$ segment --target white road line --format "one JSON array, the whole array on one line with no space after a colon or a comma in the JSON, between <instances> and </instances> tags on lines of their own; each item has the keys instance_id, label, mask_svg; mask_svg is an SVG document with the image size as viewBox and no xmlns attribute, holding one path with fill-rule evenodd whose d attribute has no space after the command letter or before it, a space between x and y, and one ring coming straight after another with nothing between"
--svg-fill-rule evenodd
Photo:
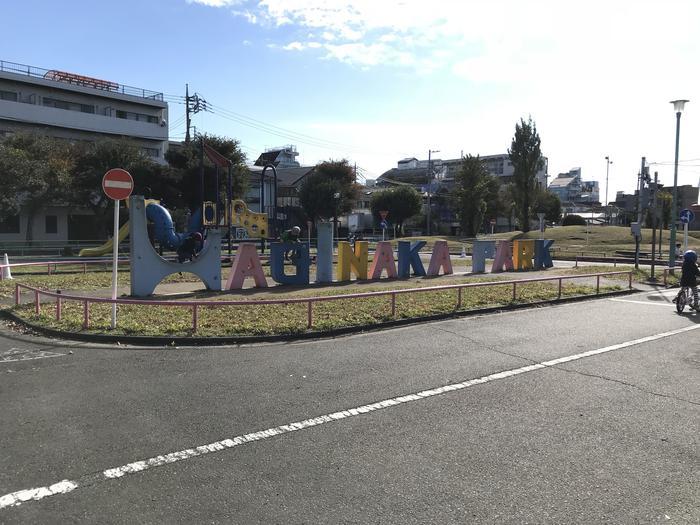
<instances>
[{"instance_id":1,"label":"white road line","mask_svg":"<svg viewBox=\"0 0 700 525\"><path fill-rule=\"evenodd\" d=\"M424 399L473 386L511 377L637 345L700 329L700 324L694 325L576 354L500 372L458 383L450 384L357 407L222 440L216 442L158 456L107 469L99 473L86 475L76 480L65 480L48 486L17 491L0 497L0 509L16 506L28 501L37 501L50 496L68 493L82 486L87 486L192 458L222 451L252 442L263 440L304 429Z\"/></svg>"},{"instance_id":2,"label":"white road line","mask_svg":"<svg viewBox=\"0 0 700 525\"><path fill-rule=\"evenodd\" d=\"M675 307L675 304L671 303L664 303L649 301L642 301L623 299L614 298L610 298L609 301L620 302L631 303L638 304L656 306L669 307Z\"/></svg>"}]
</instances>

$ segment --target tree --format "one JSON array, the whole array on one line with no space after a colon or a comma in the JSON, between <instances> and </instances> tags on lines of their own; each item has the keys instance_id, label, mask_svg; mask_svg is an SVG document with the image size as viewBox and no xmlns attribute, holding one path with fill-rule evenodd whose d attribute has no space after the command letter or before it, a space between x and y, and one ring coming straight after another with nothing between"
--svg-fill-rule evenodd
<instances>
[{"instance_id":1,"label":"tree","mask_svg":"<svg viewBox=\"0 0 700 525\"><path fill-rule=\"evenodd\" d=\"M151 182L158 179L154 175L162 172L163 168L148 158L135 142L125 139L104 139L94 142L77 144L73 146L75 161L72 171L72 188L70 204L91 209L95 215L97 223L103 230L104 235L108 235L111 229L111 200L104 193L101 185L103 176L111 168L122 168L129 172L133 177L137 191L146 187L141 185L144 180Z\"/></svg>"},{"instance_id":2,"label":"tree","mask_svg":"<svg viewBox=\"0 0 700 525\"><path fill-rule=\"evenodd\" d=\"M490 175L480 158L469 155L463 159L460 168L455 178L455 187L452 200L454 210L459 219L463 234L473 237L481 230L487 211L497 214L498 202L498 181Z\"/></svg>"},{"instance_id":3,"label":"tree","mask_svg":"<svg viewBox=\"0 0 700 525\"><path fill-rule=\"evenodd\" d=\"M217 195L220 201L225 202L227 195L227 168L219 168L219 187L215 188L216 168L201 151L201 145L202 141L212 148L221 155L232 162L232 197L235 199L244 197L248 184L248 170L245 163L246 158L240 147L239 141L228 137L206 134L198 135L198 139L185 144L180 148L172 148L166 154L166 159L171 167L176 171L176 177L181 181L179 185L181 193L185 201L185 205L192 209L200 206L203 200L214 200ZM201 195L201 184L200 161L202 156L204 164L204 196Z\"/></svg>"},{"instance_id":4,"label":"tree","mask_svg":"<svg viewBox=\"0 0 700 525\"><path fill-rule=\"evenodd\" d=\"M540 148L541 142L534 123L530 117L527 122L523 119L516 125L515 134L512 140L511 147L508 151L510 161L513 166L513 193L516 214L522 231L527 232L530 228L531 207L533 203L537 184L536 173L542 169L544 162Z\"/></svg>"},{"instance_id":5,"label":"tree","mask_svg":"<svg viewBox=\"0 0 700 525\"><path fill-rule=\"evenodd\" d=\"M379 212L383 210L388 211L388 220L396 225L399 236L403 235L403 225L406 220L420 213L422 205L422 199L419 193L411 186L399 186L397 187L373 193L370 204L372 213L377 222L381 219Z\"/></svg>"},{"instance_id":6,"label":"tree","mask_svg":"<svg viewBox=\"0 0 700 525\"><path fill-rule=\"evenodd\" d=\"M548 222L558 223L560 221L562 212L561 202L556 194L544 189L541 189L536 192L534 203L532 207L533 213L532 219L537 218L537 213L543 212L545 215L544 219Z\"/></svg>"},{"instance_id":7,"label":"tree","mask_svg":"<svg viewBox=\"0 0 700 525\"><path fill-rule=\"evenodd\" d=\"M18 215L22 208L27 216L26 240L33 240L33 222L38 211L51 205L64 204L69 193L70 173L74 161L70 147L63 141L34 134L15 134L5 139L0 145L0 183L3 189L0 196L0 212L3 216Z\"/></svg>"},{"instance_id":8,"label":"tree","mask_svg":"<svg viewBox=\"0 0 700 525\"><path fill-rule=\"evenodd\" d=\"M318 164L314 169L313 173L306 178L299 191L300 204L308 218L313 221L332 218L337 221L337 216L350 212L354 201L356 201L358 190L353 169L346 159L338 161L329 160Z\"/></svg>"}]
</instances>

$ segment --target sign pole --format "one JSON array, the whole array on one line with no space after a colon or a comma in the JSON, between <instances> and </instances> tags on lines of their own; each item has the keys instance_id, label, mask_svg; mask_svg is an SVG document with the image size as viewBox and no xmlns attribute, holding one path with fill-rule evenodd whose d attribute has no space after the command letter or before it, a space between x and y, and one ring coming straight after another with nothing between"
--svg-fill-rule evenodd
<instances>
[{"instance_id":1,"label":"sign pole","mask_svg":"<svg viewBox=\"0 0 700 525\"><path fill-rule=\"evenodd\" d=\"M114 219L113 242L113 254L112 285L112 300L115 301L117 298L118 272L119 225L119 208L120 200L114 200ZM112 303L111 328L116 328L117 314L117 308L116 301Z\"/></svg>"},{"instance_id":2,"label":"sign pole","mask_svg":"<svg viewBox=\"0 0 700 525\"><path fill-rule=\"evenodd\" d=\"M126 199L130 196L134 186L133 177L126 171L119 168L115 168L109 170L104 176L102 182L102 189L107 196L114 201L114 213L113 236L112 240L113 244L112 293L111 295L112 301L111 329L116 328L117 316L117 306L116 302L117 297L118 275L119 223L119 206L121 200Z\"/></svg>"},{"instance_id":3,"label":"sign pole","mask_svg":"<svg viewBox=\"0 0 700 525\"><path fill-rule=\"evenodd\" d=\"M688 251L688 227L689 223L688 222L684 222L684 252L687 251Z\"/></svg>"}]
</instances>

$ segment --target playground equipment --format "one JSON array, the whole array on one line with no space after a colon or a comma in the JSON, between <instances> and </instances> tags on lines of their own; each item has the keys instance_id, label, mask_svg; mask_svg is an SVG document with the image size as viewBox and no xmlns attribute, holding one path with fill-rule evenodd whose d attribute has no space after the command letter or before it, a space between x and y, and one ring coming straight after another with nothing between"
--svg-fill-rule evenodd
<instances>
[{"instance_id":1,"label":"playground equipment","mask_svg":"<svg viewBox=\"0 0 700 525\"><path fill-rule=\"evenodd\" d=\"M110 239L103 244L97 247L91 248L85 248L79 251L79 257L92 257L111 254L113 249L113 239ZM127 222L119 229L118 242L120 243L129 235L129 223Z\"/></svg>"},{"instance_id":2,"label":"playground equipment","mask_svg":"<svg viewBox=\"0 0 700 525\"><path fill-rule=\"evenodd\" d=\"M221 248L221 232L217 229L209 230L204 246L196 259L187 263L181 263L166 261L155 251L148 237L147 228L147 217L153 221L159 239L170 248L177 248L189 234L179 234L174 231L172 220L166 209L159 205L150 204L146 206L143 195L130 197L131 218L129 225L131 260L131 296L141 297L153 294L156 286L168 275L185 271L198 276L209 290L221 291L221 268L220 264Z\"/></svg>"},{"instance_id":3,"label":"playground equipment","mask_svg":"<svg viewBox=\"0 0 700 525\"><path fill-rule=\"evenodd\" d=\"M199 229L201 217L201 210L196 210L191 216L188 232L180 234L176 233L172 219L168 210L162 206L158 200L147 199L145 201L147 218L154 226L154 238L166 248L176 250L185 238L191 233ZM112 253L113 243L113 239L109 239L103 244L97 247L83 249L79 252L79 256L84 257L92 257L104 255ZM123 242L129 234L130 230L130 225L127 221L119 230L118 239L119 243Z\"/></svg>"},{"instance_id":4,"label":"playground equipment","mask_svg":"<svg viewBox=\"0 0 700 525\"><path fill-rule=\"evenodd\" d=\"M257 213L249 210L246 203L242 200L238 199L231 202L231 227L236 229L235 235L237 239L245 236L239 233L239 229L244 229L246 233L247 237L254 238L265 237L268 232L268 218L267 213Z\"/></svg>"}]
</instances>

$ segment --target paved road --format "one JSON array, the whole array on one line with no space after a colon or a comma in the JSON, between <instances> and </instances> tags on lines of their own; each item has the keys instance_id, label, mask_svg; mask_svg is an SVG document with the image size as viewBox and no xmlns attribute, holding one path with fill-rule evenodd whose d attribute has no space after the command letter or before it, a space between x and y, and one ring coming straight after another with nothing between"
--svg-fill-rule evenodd
<instances>
[{"instance_id":1,"label":"paved road","mask_svg":"<svg viewBox=\"0 0 700 525\"><path fill-rule=\"evenodd\" d=\"M700 314L675 315L669 291L433 323L325 341L218 348L139 349L70 344L0 334L0 523L688 523L700 523Z\"/></svg>"}]
</instances>

